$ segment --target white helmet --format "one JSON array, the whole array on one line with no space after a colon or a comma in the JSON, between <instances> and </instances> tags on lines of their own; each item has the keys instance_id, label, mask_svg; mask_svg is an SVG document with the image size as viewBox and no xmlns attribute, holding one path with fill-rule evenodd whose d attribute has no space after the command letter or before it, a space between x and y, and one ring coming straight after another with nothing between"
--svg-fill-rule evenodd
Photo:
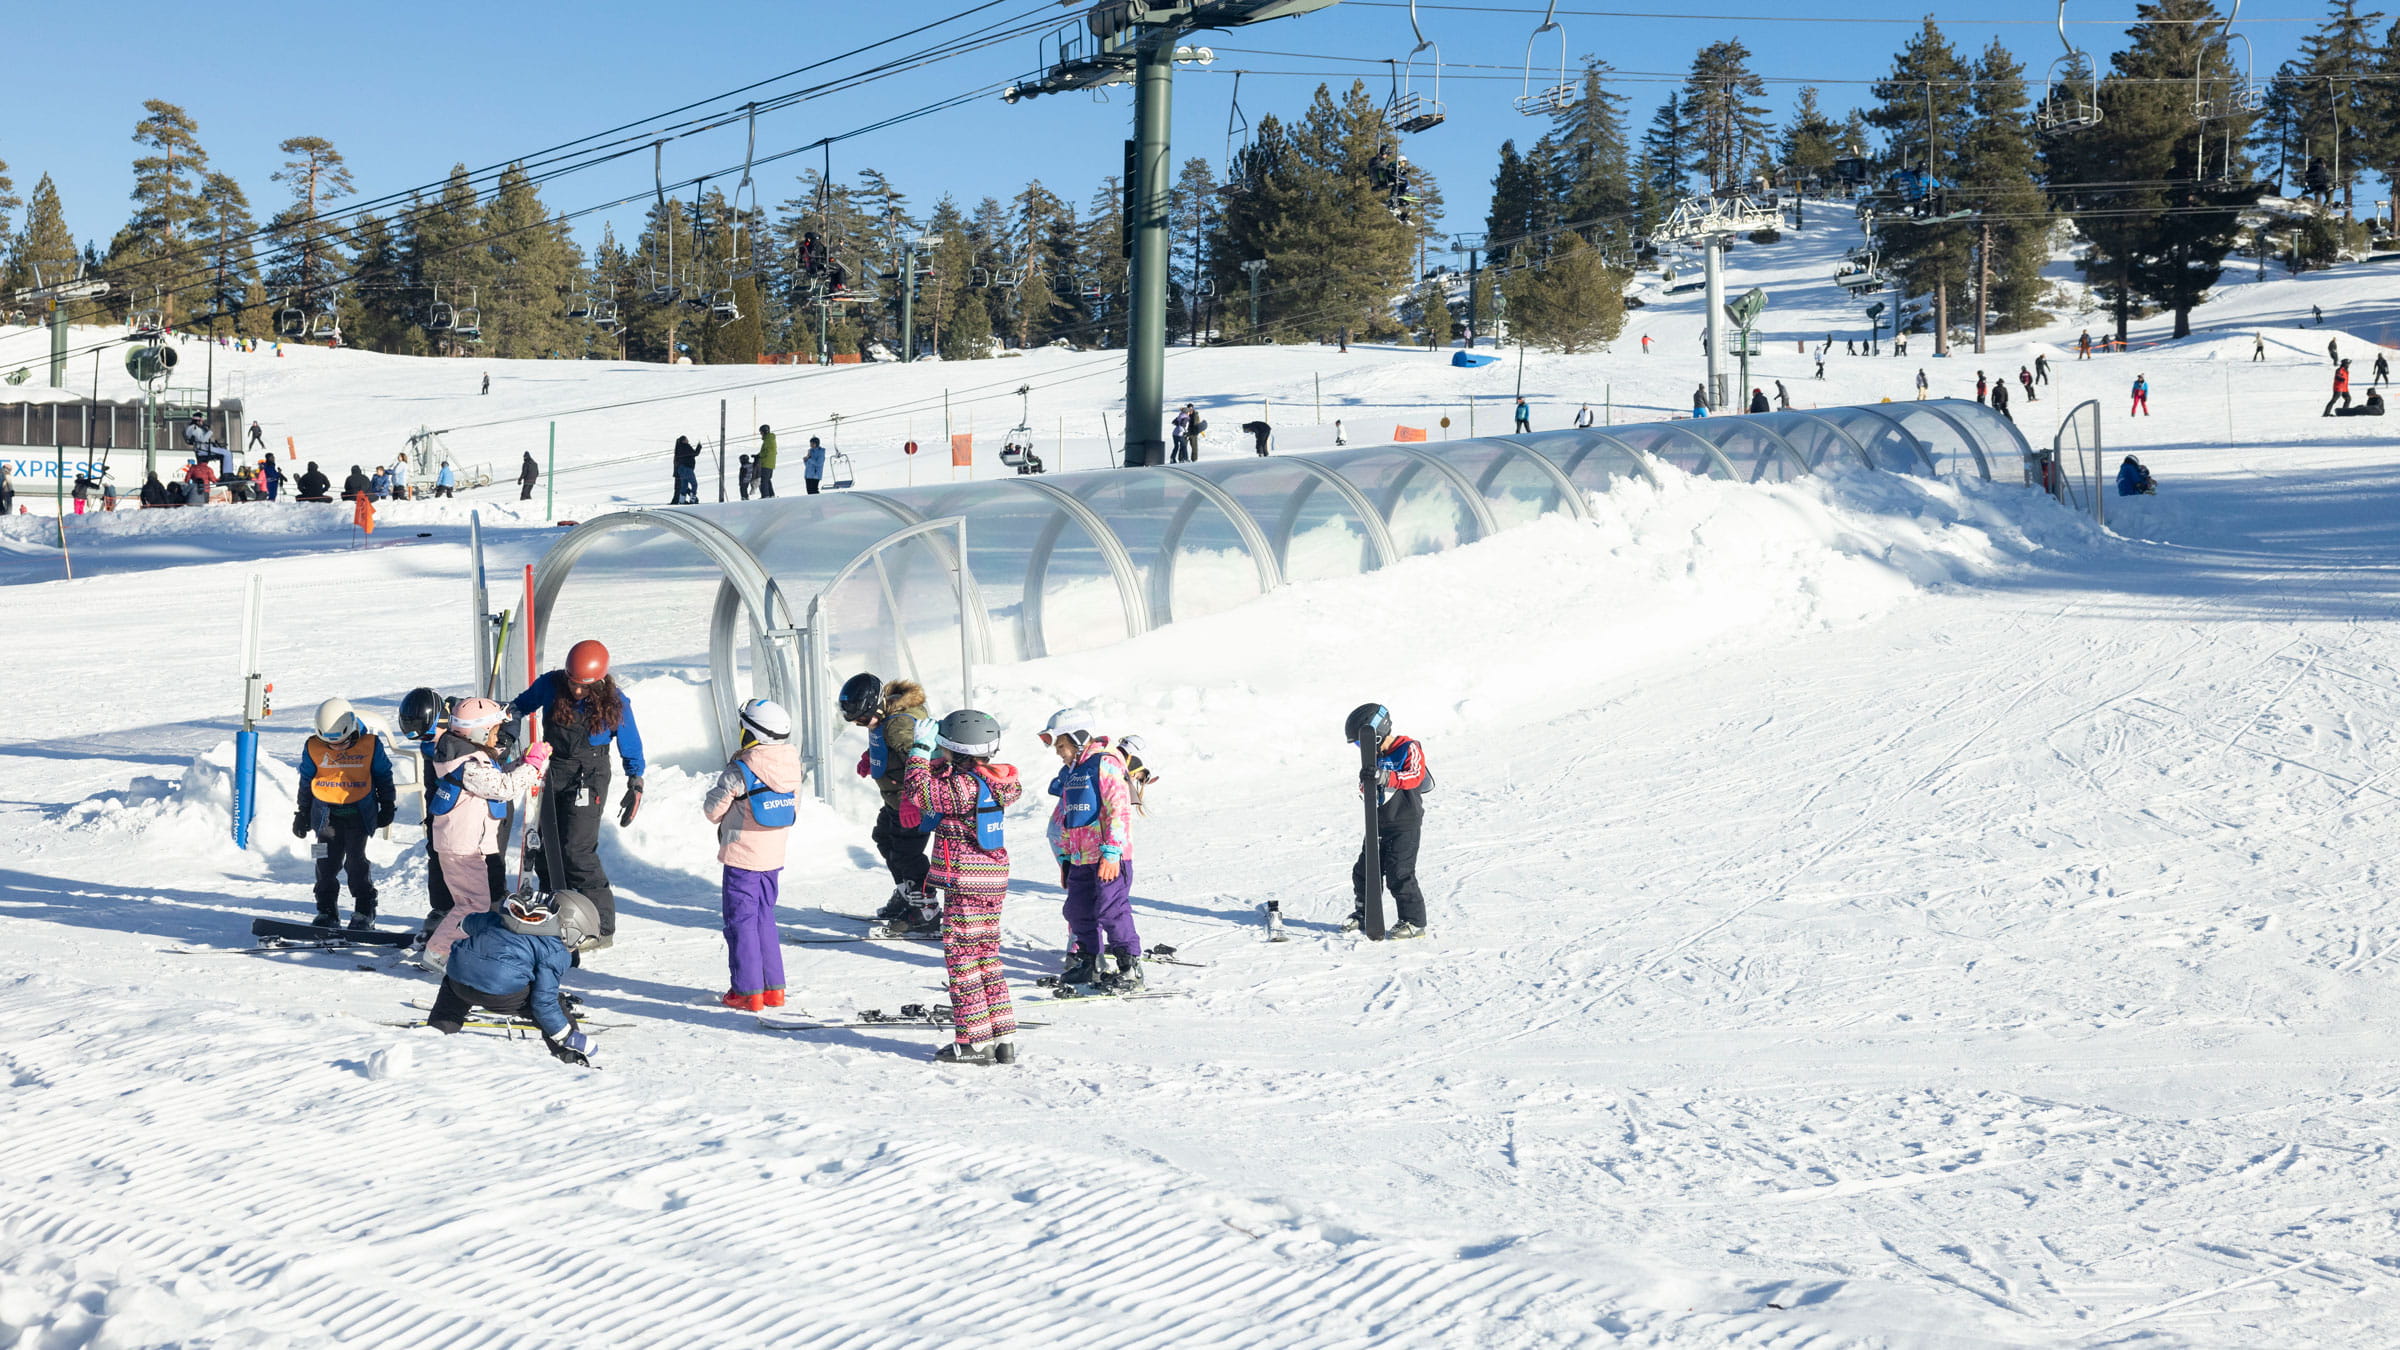
<instances>
[{"instance_id":1,"label":"white helmet","mask_svg":"<svg viewBox=\"0 0 2400 1350\"><path fill-rule=\"evenodd\" d=\"M1054 713L1040 734L1045 745L1061 737L1068 737L1080 744L1089 740L1093 734L1091 722L1087 715L1076 709L1062 709Z\"/></svg>"},{"instance_id":2,"label":"white helmet","mask_svg":"<svg viewBox=\"0 0 2400 1350\"><path fill-rule=\"evenodd\" d=\"M342 741L350 739L363 731L363 726L348 700L333 697L321 703L315 714L315 728L318 735L329 741Z\"/></svg>"},{"instance_id":3,"label":"white helmet","mask_svg":"<svg viewBox=\"0 0 2400 1350\"><path fill-rule=\"evenodd\" d=\"M751 699L740 706L739 715L741 723L762 741L782 741L789 739L792 729L790 715L778 704L768 698Z\"/></svg>"}]
</instances>

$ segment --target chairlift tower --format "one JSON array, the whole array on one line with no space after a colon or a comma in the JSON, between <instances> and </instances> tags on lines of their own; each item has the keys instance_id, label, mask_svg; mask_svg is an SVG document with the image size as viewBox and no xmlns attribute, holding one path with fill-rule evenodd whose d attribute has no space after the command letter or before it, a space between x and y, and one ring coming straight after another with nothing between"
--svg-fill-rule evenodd
<instances>
[{"instance_id":1,"label":"chairlift tower","mask_svg":"<svg viewBox=\"0 0 2400 1350\"><path fill-rule=\"evenodd\" d=\"M111 288L105 280L84 278L82 264L75 264L72 277L55 282L45 282L39 267L35 268L35 286L15 291L15 299L20 302L46 304L51 342L49 387L64 388L68 342L69 302L96 298L107 294Z\"/></svg>"},{"instance_id":2,"label":"chairlift tower","mask_svg":"<svg viewBox=\"0 0 2400 1350\"><path fill-rule=\"evenodd\" d=\"M1706 339L1706 387L1712 411L1728 406L1729 390L1721 367L1725 344L1725 310L1722 271L1722 251L1727 238L1781 225L1781 213L1742 194L1688 198L1678 203L1665 222L1652 231L1650 242L1655 246L1696 242L1702 246L1704 259Z\"/></svg>"},{"instance_id":3,"label":"chairlift tower","mask_svg":"<svg viewBox=\"0 0 2400 1350\"><path fill-rule=\"evenodd\" d=\"M1069 24L1043 41L1047 65L1003 91L1005 102L1132 81L1136 87L1134 136L1130 144L1124 209L1129 242L1131 307L1127 333L1127 394L1123 464L1128 467L1165 463L1163 374L1170 248L1168 206L1170 197L1169 133L1173 67L1178 60L1204 64L1215 59L1209 48L1181 45L1195 31L1241 27L1327 8L1338 0L1099 0L1088 8L1081 25Z\"/></svg>"}]
</instances>

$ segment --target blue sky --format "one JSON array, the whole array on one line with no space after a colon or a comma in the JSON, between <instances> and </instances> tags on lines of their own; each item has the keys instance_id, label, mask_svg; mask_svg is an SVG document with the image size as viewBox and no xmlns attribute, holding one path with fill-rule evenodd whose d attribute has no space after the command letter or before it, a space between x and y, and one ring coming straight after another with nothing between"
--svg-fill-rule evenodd
<instances>
[{"instance_id":1,"label":"blue sky","mask_svg":"<svg viewBox=\"0 0 2400 1350\"><path fill-rule=\"evenodd\" d=\"M41 68L57 78L12 80L0 92L0 150L21 195L46 171L57 180L77 237L105 242L126 216L132 129L144 98L166 98L193 113L214 167L238 177L262 219L282 200L274 145L293 134L324 135L344 152L363 193L398 191L439 179L455 161L478 168L719 93L966 9L970 0L866 5L725 0L682 8L604 0L573 6L429 0L407 6L304 5L285 0L221 0L208 6L119 0L106 24L61 25L43 38ZM1636 131L1703 44L1736 35L1750 47L1780 116L1800 83L1818 83L1833 115L1859 102L1925 11L1893 0L1788 8L1768 0L1563 0L1558 15L1570 59L1594 52L1621 69ZM968 204L1038 177L1079 206L1117 162L1132 110L1123 91L957 109L833 147L837 178L871 165L890 175L920 209L948 191ZM1219 51L1215 65L1177 78L1175 155L1222 159L1235 68L1247 114L1298 112L1320 80L1358 74L1380 98L1389 85L1382 58L1405 56L1414 42L1404 6L1350 0L1324 12L1201 38ZM1408 141L1408 155L1440 177L1453 229L1478 229L1500 141L1537 135L1541 124L1511 110L1540 6L1521 0L1453 0L1460 7L1419 9L1446 65L1441 91L1450 122ZM761 117L760 153L808 143L1038 66L1036 43L1027 37ZM2038 75L2059 50L2050 6L1938 9L1954 44L1973 52L1997 35ZM2293 53L2324 11L2288 2L2244 5L2260 78ZM646 153L546 186L553 210L579 209L649 188ZM668 146L668 180L741 162L742 133L736 128ZM2069 33L2099 56L2121 45L2133 4L2071 2ZM792 196L794 161L760 172L766 204ZM1600 17L1605 5L1680 13L1674 17ZM1041 11L1039 0L1020 0L988 11L1000 18ZM1544 37L1535 58L1556 73L1556 39ZM598 235L596 215L578 227L587 243Z\"/></svg>"}]
</instances>

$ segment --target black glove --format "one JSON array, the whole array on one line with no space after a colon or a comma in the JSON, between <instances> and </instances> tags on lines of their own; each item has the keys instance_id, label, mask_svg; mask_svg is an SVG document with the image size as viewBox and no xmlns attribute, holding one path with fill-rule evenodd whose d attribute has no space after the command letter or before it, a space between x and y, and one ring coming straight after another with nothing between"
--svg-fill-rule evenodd
<instances>
[{"instance_id":1,"label":"black glove","mask_svg":"<svg viewBox=\"0 0 2400 1350\"><path fill-rule=\"evenodd\" d=\"M309 832L309 813L303 808L295 814L292 824L292 831L295 838L305 838Z\"/></svg>"},{"instance_id":2,"label":"black glove","mask_svg":"<svg viewBox=\"0 0 2400 1350\"><path fill-rule=\"evenodd\" d=\"M644 778L637 774L628 777L619 805L619 827L629 827L638 813L643 796Z\"/></svg>"},{"instance_id":3,"label":"black glove","mask_svg":"<svg viewBox=\"0 0 2400 1350\"><path fill-rule=\"evenodd\" d=\"M376 818L376 828L380 830L390 826L395 816L396 808L393 803L385 803L378 806Z\"/></svg>"}]
</instances>

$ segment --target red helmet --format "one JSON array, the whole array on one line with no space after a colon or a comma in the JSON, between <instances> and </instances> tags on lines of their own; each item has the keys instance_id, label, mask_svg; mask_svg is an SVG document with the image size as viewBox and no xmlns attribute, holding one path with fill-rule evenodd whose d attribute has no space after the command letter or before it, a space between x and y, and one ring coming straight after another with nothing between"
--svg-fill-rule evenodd
<instances>
[{"instance_id":1,"label":"red helmet","mask_svg":"<svg viewBox=\"0 0 2400 1350\"><path fill-rule=\"evenodd\" d=\"M596 640L587 639L578 642L569 650L565 664L565 671L570 680L580 683L595 682L606 677L609 669L609 654L604 645Z\"/></svg>"}]
</instances>

